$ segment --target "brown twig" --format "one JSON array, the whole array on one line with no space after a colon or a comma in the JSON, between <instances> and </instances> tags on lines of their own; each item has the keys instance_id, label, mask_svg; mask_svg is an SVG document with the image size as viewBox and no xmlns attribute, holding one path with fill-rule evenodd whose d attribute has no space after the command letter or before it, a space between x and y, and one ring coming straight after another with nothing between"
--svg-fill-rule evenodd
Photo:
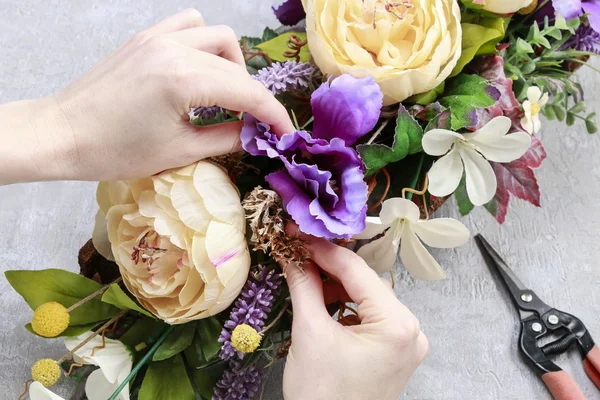
<instances>
[{"instance_id":1,"label":"brown twig","mask_svg":"<svg viewBox=\"0 0 600 400\"><path fill-rule=\"evenodd\" d=\"M260 335L262 336L272 328L283 316L289 307L291 303L289 302L288 302L279 313L272 322L261 330Z\"/></svg>"},{"instance_id":2,"label":"brown twig","mask_svg":"<svg viewBox=\"0 0 600 400\"><path fill-rule=\"evenodd\" d=\"M383 194L379 200L372 206L367 211L371 211L378 208L385 200L388 194L391 187L391 177L389 173L386 168L383 168L379 171L383 172L386 178L386 187ZM376 187L376 183L375 181L375 185Z\"/></svg>"},{"instance_id":3,"label":"brown twig","mask_svg":"<svg viewBox=\"0 0 600 400\"><path fill-rule=\"evenodd\" d=\"M30 379L26 381L25 386L25 391L19 396L18 400L22 400L28 393L29 389L29 384L35 381L32 379Z\"/></svg>"},{"instance_id":4,"label":"brown twig","mask_svg":"<svg viewBox=\"0 0 600 400\"><path fill-rule=\"evenodd\" d=\"M427 191L429 180L428 182L428 178L426 175L424 182L422 190L418 191L414 189L410 188L406 188L402 189L402 197L406 199L406 193L409 192L416 195L422 196L423 200L423 206L425 213L426 218L424 219L429 219L429 214L426 196L425 195Z\"/></svg>"},{"instance_id":5,"label":"brown twig","mask_svg":"<svg viewBox=\"0 0 600 400\"><path fill-rule=\"evenodd\" d=\"M121 282L122 278L123 277L119 277L112 282L104 286L95 292L91 294L72 305L68 308L67 307L67 312L70 312L85 303L97 296L100 295L106 291L112 284Z\"/></svg>"},{"instance_id":6,"label":"brown twig","mask_svg":"<svg viewBox=\"0 0 600 400\"><path fill-rule=\"evenodd\" d=\"M289 39L287 45L291 50L284 52L283 56L287 58L293 58L296 62L300 62L300 53L303 47L308 44L308 40L303 40L295 34L291 34Z\"/></svg>"}]
</instances>

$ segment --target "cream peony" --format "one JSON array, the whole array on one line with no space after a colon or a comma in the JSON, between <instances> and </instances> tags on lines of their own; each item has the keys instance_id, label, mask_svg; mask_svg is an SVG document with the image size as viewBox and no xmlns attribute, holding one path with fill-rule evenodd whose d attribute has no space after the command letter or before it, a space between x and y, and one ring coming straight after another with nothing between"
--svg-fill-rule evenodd
<instances>
[{"instance_id":1,"label":"cream peony","mask_svg":"<svg viewBox=\"0 0 600 400\"><path fill-rule=\"evenodd\" d=\"M532 4L533 0L479 0L472 3L477 4L481 4L485 10L491 12L499 14L512 14Z\"/></svg>"},{"instance_id":2,"label":"cream peony","mask_svg":"<svg viewBox=\"0 0 600 400\"><path fill-rule=\"evenodd\" d=\"M303 0L307 16L306 20L308 44L315 62L324 73L334 75L348 73L358 77L372 75L378 82L385 96L384 104L393 104L404 100L412 95L426 92L438 86L450 75L460 57L462 35L459 6L456 0L413 0L395 1L373 0Z\"/></svg>"},{"instance_id":3,"label":"cream peony","mask_svg":"<svg viewBox=\"0 0 600 400\"><path fill-rule=\"evenodd\" d=\"M178 324L207 317L223 311L235 300L246 281L250 265L250 257L245 236L245 216L237 189L222 168L211 163L202 161L176 170L166 171L154 177L131 181L103 182L99 184L97 197L101 213L107 217L98 219L94 242L97 249L106 249L102 234L103 228L107 230L111 250L127 287L146 309L170 324Z\"/></svg>"}]
</instances>

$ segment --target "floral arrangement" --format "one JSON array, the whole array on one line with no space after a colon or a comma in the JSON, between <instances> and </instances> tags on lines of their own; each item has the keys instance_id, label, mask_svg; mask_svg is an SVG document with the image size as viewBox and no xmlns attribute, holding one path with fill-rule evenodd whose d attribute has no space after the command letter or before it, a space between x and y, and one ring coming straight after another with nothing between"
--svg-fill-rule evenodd
<instances>
[{"instance_id":1,"label":"floral arrangement","mask_svg":"<svg viewBox=\"0 0 600 400\"><path fill-rule=\"evenodd\" d=\"M463 244L470 235L462 222L430 216L453 193L462 215L482 205L501 223L506 219L511 196L540 207L540 191L534 172L547 157L539 137L543 116L573 124L581 121L590 133L596 132L595 113L586 114L582 88L573 73L600 50L600 8L595 1L551 0L401 0L288 0L272 9L283 26L277 30L265 29L262 37L244 37L239 41L250 73L287 107L297 129L279 136L258 119L215 107L201 107L190 111L191 123L204 126L243 117L244 125L241 136L244 152L214 158L138 180L99 183L97 198L100 207L92 240L82 248L79 257L81 275L55 269L6 272L7 279L35 312L27 330L46 338L64 337L67 354L58 360L43 358L34 365L26 391L33 400L61 398L50 389L64 374L80 383L73 398L104 399L252 399L259 391L265 369L290 349L292 312L284 275L287 268L300 268L310 256L305 248L305 237L288 234L285 226L293 221L302 233L334 241L357 252L378 273L388 272L398 259L415 279L443 279L446 273L424 247L451 248ZM330 304L331 313L343 324L355 324L350 304Z\"/></svg>"}]
</instances>

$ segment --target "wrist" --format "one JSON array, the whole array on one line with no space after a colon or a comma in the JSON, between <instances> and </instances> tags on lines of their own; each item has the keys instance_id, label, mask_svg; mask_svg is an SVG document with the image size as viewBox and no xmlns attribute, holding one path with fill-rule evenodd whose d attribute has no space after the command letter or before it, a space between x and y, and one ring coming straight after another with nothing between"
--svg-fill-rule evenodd
<instances>
[{"instance_id":1,"label":"wrist","mask_svg":"<svg viewBox=\"0 0 600 400\"><path fill-rule=\"evenodd\" d=\"M30 100L11 103L0 106L0 138L2 142L0 149L0 184L6 184L24 182L72 179L76 176L74 168L77 153L69 123L64 116L55 97L48 97L37 100Z\"/></svg>"}]
</instances>

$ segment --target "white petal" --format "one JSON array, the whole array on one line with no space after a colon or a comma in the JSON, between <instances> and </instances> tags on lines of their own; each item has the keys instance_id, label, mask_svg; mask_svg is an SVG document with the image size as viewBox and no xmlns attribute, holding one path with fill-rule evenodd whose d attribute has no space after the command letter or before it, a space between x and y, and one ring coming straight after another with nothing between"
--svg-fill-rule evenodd
<instances>
[{"instance_id":1,"label":"white petal","mask_svg":"<svg viewBox=\"0 0 600 400\"><path fill-rule=\"evenodd\" d=\"M492 161L505 163L510 162L519 158L525 154L531 145L531 137L529 134L522 132L516 132L511 134L500 137L493 141L479 142L478 137L469 142L476 146L479 152L485 156L487 160Z\"/></svg>"},{"instance_id":2,"label":"white petal","mask_svg":"<svg viewBox=\"0 0 600 400\"><path fill-rule=\"evenodd\" d=\"M182 222L190 228L197 232L205 234L211 219L211 216L206 209L202 198L197 192L191 179L177 179L173 184L171 191L171 200L174 207L177 211Z\"/></svg>"},{"instance_id":3,"label":"white petal","mask_svg":"<svg viewBox=\"0 0 600 400\"><path fill-rule=\"evenodd\" d=\"M383 204L382 209L380 213L380 217L383 224L389 226L401 219L407 219L414 222L418 221L420 217L420 211L417 205L411 201L403 198L394 198L386 200Z\"/></svg>"},{"instance_id":4,"label":"white petal","mask_svg":"<svg viewBox=\"0 0 600 400\"><path fill-rule=\"evenodd\" d=\"M530 86L528 90L527 89L527 94L528 100L532 102L533 103L537 103L541 100L542 93L539 87L535 86Z\"/></svg>"},{"instance_id":5,"label":"white petal","mask_svg":"<svg viewBox=\"0 0 600 400\"><path fill-rule=\"evenodd\" d=\"M364 231L359 234L355 235L353 238L357 240L371 239L380 234L387 229L390 225L384 225L379 217L366 217L366 227Z\"/></svg>"},{"instance_id":6,"label":"white petal","mask_svg":"<svg viewBox=\"0 0 600 400\"><path fill-rule=\"evenodd\" d=\"M87 379L85 386L85 390L88 400L105 400L109 398L119 386L119 383L110 383L105 377L100 369L99 369L92 372ZM118 397L119 400L129 400L129 385L126 385Z\"/></svg>"},{"instance_id":7,"label":"white petal","mask_svg":"<svg viewBox=\"0 0 600 400\"><path fill-rule=\"evenodd\" d=\"M437 219L420 221L412 225L412 229L423 242L429 246L437 248L453 248L464 244L470 236L469 230L460 222L454 219L448 218L441 218Z\"/></svg>"},{"instance_id":8,"label":"white petal","mask_svg":"<svg viewBox=\"0 0 600 400\"><path fill-rule=\"evenodd\" d=\"M425 152L426 153L433 156L440 156L446 154L457 140L462 140L463 136L453 131L442 129L433 129L433 130L426 132L422 139L422 145Z\"/></svg>"},{"instance_id":9,"label":"white petal","mask_svg":"<svg viewBox=\"0 0 600 400\"><path fill-rule=\"evenodd\" d=\"M540 107L541 108L542 108L547 104L549 100L549 96L548 93L544 93L544 94L541 98L538 103Z\"/></svg>"},{"instance_id":10,"label":"white petal","mask_svg":"<svg viewBox=\"0 0 600 400\"><path fill-rule=\"evenodd\" d=\"M464 170L460 155L457 149L454 149L445 156L439 159L432 167L428 173L429 183L429 187L428 189L431 194L438 197L443 197L449 195L455 191L459 184Z\"/></svg>"},{"instance_id":11,"label":"white petal","mask_svg":"<svg viewBox=\"0 0 600 400\"><path fill-rule=\"evenodd\" d=\"M533 128L534 130L532 119L528 116L526 116L521 119L521 124L524 130L531 134L535 133L534 132Z\"/></svg>"},{"instance_id":12,"label":"white petal","mask_svg":"<svg viewBox=\"0 0 600 400\"><path fill-rule=\"evenodd\" d=\"M251 262L245 235L234 226L215 220L213 220L209 225L206 238L206 247L210 261L216 270L218 278L223 285L227 286L232 278L237 274L239 270L243 270L247 275Z\"/></svg>"},{"instance_id":13,"label":"white petal","mask_svg":"<svg viewBox=\"0 0 600 400\"><path fill-rule=\"evenodd\" d=\"M536 134L541 130L541 120L538 114L536 116L532 118L533 124L533 133L537 133Z\"/></svg>"},{"instance_id":14,"label":"white petal","mask_svg":"<svg viewBox=\"0 0 600 400\"><path fill-rule=\"evenodd\" d=\"M531 116L532 107L532 103L528 100L526 100L523 104L522 106L526 116Z\"/></svg>"},{"instance_id":15,"label":"white petal","mask_svg":"<svg viewBox=\"0 0 600 400\"><path fill-rule=\"evenodd\" d=\"M109 212L108 211L112 205L110 199L110 192L109 194L110 187L109 182L99 182L96 192L96 199L100 209L105 215Z\"/></svg>"},{"instance_id":16,"label":"white petal","mask_svg":"<svg viewBox=\"0 0 600 400\"><path fill-rule=\"evenodd\" d=\"M388 233L383 237L372 242L360 248L356 253L374 270L380 274L384 273L392 269L397 259L398 245L394 243L393 236Z\"/></svg>"},{"instance_id":17,"label":"white petal","mask_svg":"<svg viewBox=\"0 0 600 400\"><path fill-rule=\"evenodd\" d=\"M43 386L40 382L35 381L30 384L29 390L29 396L31 400L66 400L61 397L53 393L48 389Z\"/></svg>"},{"instance_id":18,"label":"white petal","mask_svg":"<svg viewBox=\"0 0 600 400\"><path fill-rule=\"evenodd\" d=\"M100 210L96 213L94 229L92 235L92 241L94 246L99 253L105 258L110 261L114 261L114 259L111 248L111 244L108 237L107 222L105 214Z\"/></svg>"},{"instance_id":19,"label":"white petal","mask_svg":"<svg viewBox=\"0 0 600 400\"><path fill-rule=\"evenodd\" d=\"M428 280L439 280L445 278L445 273L435 259L429 253L419 240L411 228L410 224L406 224L400 248L400 257L403 264L410 274L417 279Z\"/></svg>"},{"instance_id":20,"label":"white petal","mask_svg":"<svg viewBox=\"0 0 600 400\"><path fill-rule=\"evenodd\" d=\"M468 197L475 206L480 206L486 204L494 197L497 186L497 180L493 169L487 160L486 160L477 151L461 148L460 154L463 161L466 174L466 185Z\"/></svg>"},{"instance_id":21,"label":"white petal","mask_svg":"<svg viewBox=\"0 0 600 400\"><path fill-rule=\"evenodd\" d=\"M507 134L512 126L511 120L507 117L503 116L499 116L491 120L479 130L469 135L465 135L469 143L493 143Z\"/></svg>"}]
</instances>

